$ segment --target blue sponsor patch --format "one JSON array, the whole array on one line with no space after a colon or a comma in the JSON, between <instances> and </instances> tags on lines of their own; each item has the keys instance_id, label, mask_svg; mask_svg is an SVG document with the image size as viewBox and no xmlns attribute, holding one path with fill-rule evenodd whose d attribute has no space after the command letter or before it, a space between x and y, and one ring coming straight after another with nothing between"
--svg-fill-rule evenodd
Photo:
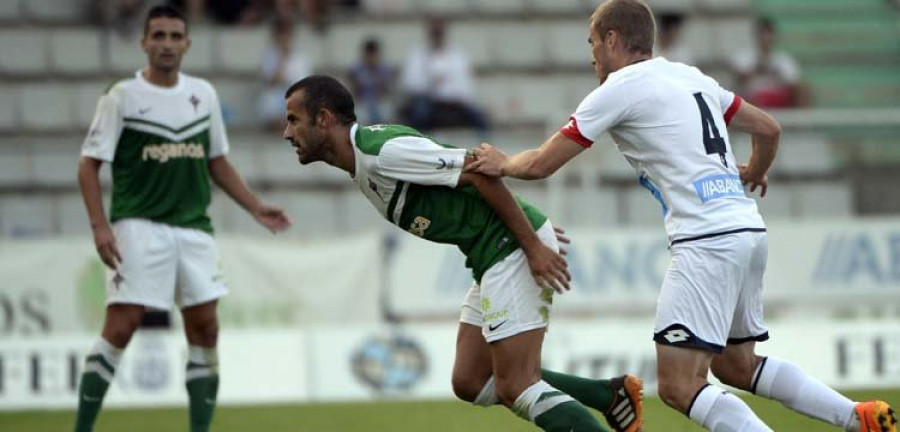
<instances>
[{"instance_id":1,"label":"blue sponsor patch","mask_svg":"<svg viewBox=\"0 0 900 432\"><path fill-rule=\"evenodd\" d=\"M743 185L739 176L731 174L720 174L701 178L693 183L699 197L703 203L716 199L729 196L745 196Z\"/></svg>"}]
</instances>

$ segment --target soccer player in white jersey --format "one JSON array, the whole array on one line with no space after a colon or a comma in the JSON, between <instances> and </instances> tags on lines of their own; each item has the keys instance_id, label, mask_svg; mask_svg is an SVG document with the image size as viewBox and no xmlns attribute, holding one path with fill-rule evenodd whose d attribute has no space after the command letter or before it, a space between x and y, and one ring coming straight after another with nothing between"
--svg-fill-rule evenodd
<instances>
[{"instance_id":1,"label":"soccer player in white jersey","mask_svg":"<svg viewBox=\"0 0 900 432\"><path fill-rule=\"evenodd\" d=\"M348 173L380 215L402 229L429 241L456 245L464 255L475 280L462 305L452 382L456 396L480 406L502 403L522 418L533 422L546 431L596 431L603 430L585 406L602 411L616 432L637 432L641 430L641 381L629 375L609 380L593 380L540 369L541 345L549 321L554 290L562 292L570 280L564 259L557 253L557 239L550 221L538 209L514 197L502 182L476 173L462 173L464 166L472 160L465 150L443 145L409 127L398 125L357 125L353 99L348 90L331 76L312 76L295 83L286 94L287 125L283 137L290 141L303 165L321 160Z\"/></svg>"},{"instance_id":2,"label":"soccer player in white jersey","mask_svg":"<svg viewBox=\"0 0 900 432\"><path fill-rule=\"evenodd\" d=\"M644 185L662 205L672 259L661 289L655 325L659 393L666 403L712 431L766 431L770 430L739 398L707 382L709 370L724 383L777 401L794 410L848 430L870 432L896 431L892 409L882 401L854 403L810 376L794 364L781 359L755 355L755 344L769 338L763 320L762 285L767 256L767 234L753 199L746 197L742 183L766 193L768 172L774 158L780 137L780 126L772 117L721 87L698 69L652 56L655 20L648 6L640 0L609 0L597 8L591 17L589 35L595 71L601 84L581 102L567 124L538 148L508 157L487 144L475 151L477 161L469 168L490 175L532 179L548 177L608 131ZM729 123L735 129L752 134L753 149L748 164L738 164L733 156L726 127Z\"/></svg>"},{"instance_id":3,"label":"soccer player in white jersey","mask_svg":"<svg viewBox=\"0 0 900 432\"><path fill-rule=\"evenodd\" d=\"M209 217L205 214L210 201L210 178L263 226L273 232L287 228L291 222L280 209L263 204L248 188L227 159L228 144L216 91L207 81L178 72L181 60L190 46L187 24L180 12L162 5L149 10L141 43L149 64L132 78L117 82L99 100L96 114L82 148L78 177L99 255L110 270L107 285L107 309L102 334L87 357L79 389L79 406L75 431L91 431L122 354L148 307L167 309L175 302L181 309L188 346L186 385L189 396L191 431L208 431L213 414L218 386L217 329L216 303L227 291L221 275ZM110 218L108 223L102 203L98 172L103 162L111 163L113 184Z\"/></svg>"}]
</instances>

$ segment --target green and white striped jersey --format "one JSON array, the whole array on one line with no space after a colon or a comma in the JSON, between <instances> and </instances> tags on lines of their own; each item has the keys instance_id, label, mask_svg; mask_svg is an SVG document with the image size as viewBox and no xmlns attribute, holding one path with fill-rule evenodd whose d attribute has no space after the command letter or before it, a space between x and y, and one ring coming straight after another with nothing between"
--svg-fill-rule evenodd
<instances>
[{"instance_id":1,"label":"green and white striped jersey","mask_svg":"<svg viewBox=\"0 0 900 432\"><path fill-rule=\"evenodd\" d=\"M158 87L146 81L139 70L135 77L117 82L99 100L95 116L82 148L81 155L112 163L113 190L110 221L128 218L141 218L180 227L200 229L212 233L212 227L206 211L211 199L208 161L228 153L228 142L221 115L221 110L216 92L207 81L184 74L179 74L177 85L171 88Z\"/></svg>"},{"instance_id":2,"label":"green and white striped jersey","mask_svg":"<svg viewBox=\"0 0 900 432\"><path fill-rule=\"evenodd\" d=\"M409 127L397 125L383 125L365 126L353 125L350 132L355 156L355 181L365 196L388 221L411 233L431 241L456 245L467 258L466 266L472 269L475 280L479 281L486 270L520 247L511 232L473 186L456 187L463 168L466 151L441 144ZM519 203L534 228L538 229L547 218L535 207L519 199Z\"/></svg>"}]
</instances>

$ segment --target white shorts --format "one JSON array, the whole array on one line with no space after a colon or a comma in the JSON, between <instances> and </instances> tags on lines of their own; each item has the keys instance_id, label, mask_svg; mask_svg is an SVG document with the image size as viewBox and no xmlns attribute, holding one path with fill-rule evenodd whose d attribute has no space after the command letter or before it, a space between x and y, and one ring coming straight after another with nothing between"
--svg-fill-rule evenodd
<instances>
[{"instance_id":1,"label":"white shorts","mask_svg":"<svg viewBox=\"0 0 900 432\"><path fill-rule=\"evenodd\" d=\"M726 344L735 344L753 341L763 341L768 339L768 330L764 323L762 294L768 247L767 235L763 232L742 232L676 244L671 247L671 262L664 279L658 301L653 340L661 344L708 350L720 353Z\"/></svg>"},{"instance_id":2,"label":"white shorts","mask_svg":"<svg viewBox=\"0 0 900 432\"><path fill-rule=\"evenodd\" d=\"M107 286L107 305L117 303L136 304L168 310L174 303L183 308L206 303L224 296L227 292L219 265L217 249L212 235L200 230L176 227L143 219L123 219L112 224L122 261L117 272L108 271Z\"/></svg>"},{"instance_id":3,"label":"white shorts","mask_svg":"<svg viewBox=\"0 0 900 432\"><path fill-rule=\"evenodd\" d=\"M485 339L489 343L531 330L548 327L554 290L539 287L531 273L527 259L521 249L518 249L488 269L482 277L480 284L474 283L468 292L461 309L460 322L481 327ZM539 239L553 250L558 251L558 244L553 226L548 220L537 232Z\"/></svg>"}]
</instances>

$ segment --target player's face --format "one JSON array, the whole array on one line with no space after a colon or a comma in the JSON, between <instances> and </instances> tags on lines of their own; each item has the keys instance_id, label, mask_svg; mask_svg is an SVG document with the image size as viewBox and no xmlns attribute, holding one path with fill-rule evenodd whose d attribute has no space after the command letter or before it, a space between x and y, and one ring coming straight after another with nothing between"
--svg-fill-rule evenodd
<instances>
[{"instance_id":1,"label":"player's face","mask_svg":"<svg viewBox=\"0 0 900 432\"><path fill-rule=\"evenodd\" d=\"M601 83L605 81L610 72L608 65L609 62L605 44L592 23L590 26L589 37L588 41L591 46L592 57L592 61L596 75Z\"/></svg>"},{"instance_id":2,"label":"player's face","mask_svg":"<svg viewBox=\"0 0 900 432\"><path fill-rule=\"evenodd\" d=\"M166 17L158 17L150 20L147 27L147 31L141 42L142 47L148 56L150 66L167 72L179 69L181 60L190 47L190 40L187 35L184 21L178 19Z\"/></svg>"},{"instance_id":3,"label":"player's face","mask_svg":"<svg viewBox=\"0 0 900 432\"><path fill-rule=\"evenodd\" d=\"M326 135L309 115L305 107L303 90L299 90L291 95L286 102L286 117L287 123L282 137L289 141L298 156L299 162L303 165L322 160L326 147Z\"/></svg>"}]
</instances>

